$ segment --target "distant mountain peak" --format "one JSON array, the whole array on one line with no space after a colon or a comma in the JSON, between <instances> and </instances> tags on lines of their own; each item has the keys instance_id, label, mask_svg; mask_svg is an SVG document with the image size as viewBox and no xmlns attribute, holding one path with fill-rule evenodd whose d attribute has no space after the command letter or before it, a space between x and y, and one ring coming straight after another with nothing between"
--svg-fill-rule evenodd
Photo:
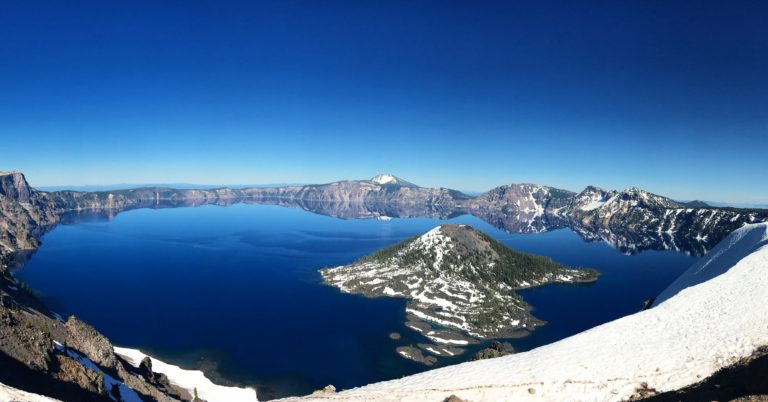
<instances>
[{"instance_id":1,"label":"distant mountain peak","mask_svg":"<svg viewBox=\"0 0 768 402\"><path fill-rule=\"evenodd\" d=\"M574 198L574 205L578 210L585 211L590 211L601 208L607 203L612 200L617 193L614 191L607 191L595 186L588 186Z\"/></svg>"},{"instance_id":2,"label":"distant mountain peak","mask_svg":"<svg viewBox=\"0 0 768 402\"><path fill-rule=\"evenodd\" d=\"M633 186L630 187L625 189L623 192L628 193L644 193L648 194L648 192L637 187Z\"/></svg>"},{"instance_id":3,"label":"distant mountain peak","mask_svg":"<svg viewBox=\"0 0 768 402\"><path fill-rule=\"evenodd\" d=\"M606 192L607 191L597 186L589 185L579 194L598 193Z\"/></svg>"},{"instance_id":4,"label":"distant mountain peak","mask_svg":"<svg viewBox=\"0 0 768 402\"><path fill-rule=\"evenodd\" d=\"M695 200L691 201L685 202L680 202L687 207L694 208L710 208L711 206L706 202L699 200Z\"/></svg>"},{"instance_id":5,"label":"distant mountain peak","mask_svg":"<svg viewBox=\"0 0 768 402\"><path fill-rule=\"evenodd\" d=\"M661 196L636 187L630 187L621 192L621 196L623 200L634 200L640 202L647 207L649 206L665 208L679 208L684 206L684 205L666 197Z\"/></svg>"},{"instance_id":6,"label":"distant mountain peak","mask_svg":"<svg viewBox=\"0 0 768 402\"><path fill-rule=\"evenodd\" d=\"M385 173L377 175L370 179L371 182L380 185L397 185L407 187L419 187L412 183L402 179L392 174Z\"/></svg>"}]
</instances>

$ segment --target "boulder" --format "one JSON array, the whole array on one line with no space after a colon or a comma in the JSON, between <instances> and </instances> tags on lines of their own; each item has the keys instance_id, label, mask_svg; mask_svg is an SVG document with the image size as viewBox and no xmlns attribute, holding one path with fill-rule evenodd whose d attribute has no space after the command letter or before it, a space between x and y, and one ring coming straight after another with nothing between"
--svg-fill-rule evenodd
<instances>
[{"instance_id":1,"label":"boulder","mask_svg":"<svg viewBox=\"0 0 768 402\"><path fill-rule=\"evenodd\" d=\"M514 353L514 349L513 349L511 344L507 343L502 343L497 341L493 341L490 346L477 352L477 353L470 358L470 361L474 361L499 357Z\"/></svg>"}]
</instances>

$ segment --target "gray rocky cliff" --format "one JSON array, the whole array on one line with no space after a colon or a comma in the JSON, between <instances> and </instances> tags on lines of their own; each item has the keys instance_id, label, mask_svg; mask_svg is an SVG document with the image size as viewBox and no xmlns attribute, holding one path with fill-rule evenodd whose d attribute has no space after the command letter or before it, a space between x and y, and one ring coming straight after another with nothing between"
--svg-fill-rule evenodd
<instances>
[{"instance_id":1,"label":"gray rocky cliff","mask_svg":"<svg viewBox=\"0 0 768 402\"><path fill-rule=\"evenodd\" d=\"M31 197L32 191L24 176L21 173L13 171L9 172L0 171L0 195L16 200L21 203L28 203Z\"/></svg>"}]
</instances>

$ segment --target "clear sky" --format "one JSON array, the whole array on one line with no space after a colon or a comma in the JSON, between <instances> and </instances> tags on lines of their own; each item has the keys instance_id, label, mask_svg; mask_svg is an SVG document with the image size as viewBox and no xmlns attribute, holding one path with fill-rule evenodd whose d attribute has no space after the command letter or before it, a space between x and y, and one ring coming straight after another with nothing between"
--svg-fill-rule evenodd
<instances>
[{"instance_id":1,"label":"clear sky","mask_svg":"<svg viewBox=\"0 0 768 402\"><path fill-rule=\"evenodd\" d=\"M183 182L204 184L233 183L325 182L390 172L421 185L481 190L513 182L535 182L578 191L589 183L610 189L636 186L679 199L701 199L768 203L768 1L619 1L593 2L499 1L207 1L57 1L13 0L0 3L0 170L23 170L33 185Z\"/></svg>"}]
</instances>

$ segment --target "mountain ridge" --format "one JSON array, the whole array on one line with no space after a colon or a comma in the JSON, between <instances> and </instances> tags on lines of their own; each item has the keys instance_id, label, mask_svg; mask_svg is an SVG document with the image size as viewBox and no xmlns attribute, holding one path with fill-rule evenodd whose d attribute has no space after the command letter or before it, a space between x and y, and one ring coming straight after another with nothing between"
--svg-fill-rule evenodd
<instances>
[{"instance_id":1,"label":"mountain ridge","mask_svg":"<svg viewBox=\"0 0 768 402\"><path fill-rule=\"evenodd\" d=\"M531 233L569 227L586 240L603 240L625 252L632 253L649 248L662 249L680 249L700 255L732 231L746 224L768 220L768 210L712 207L697 208L635 188L606 191L590 185L580 193L534 184L510 184L497 187L475 197L451 189L418 187L393 175L382 185L369 180L352 180L303 186L200 189L178 189L161 187L89 192L67 191L43 192L30 187L22 172L0 172L0 219L0 260L7 264L11 254L21 250L33 250L39 246L39 238L68 215L100 210L110 216L125 210L140 208L160 208L214 204L223 205L239 202L286 205L294 205L309 210L318 210L312 204L321 206L320 210L338 208L359 209L362 216L386 219L399 216L451 216L471 214L509 232ZM365 214L366 210L383 211Z\"/></svg>"}]
</instances>

